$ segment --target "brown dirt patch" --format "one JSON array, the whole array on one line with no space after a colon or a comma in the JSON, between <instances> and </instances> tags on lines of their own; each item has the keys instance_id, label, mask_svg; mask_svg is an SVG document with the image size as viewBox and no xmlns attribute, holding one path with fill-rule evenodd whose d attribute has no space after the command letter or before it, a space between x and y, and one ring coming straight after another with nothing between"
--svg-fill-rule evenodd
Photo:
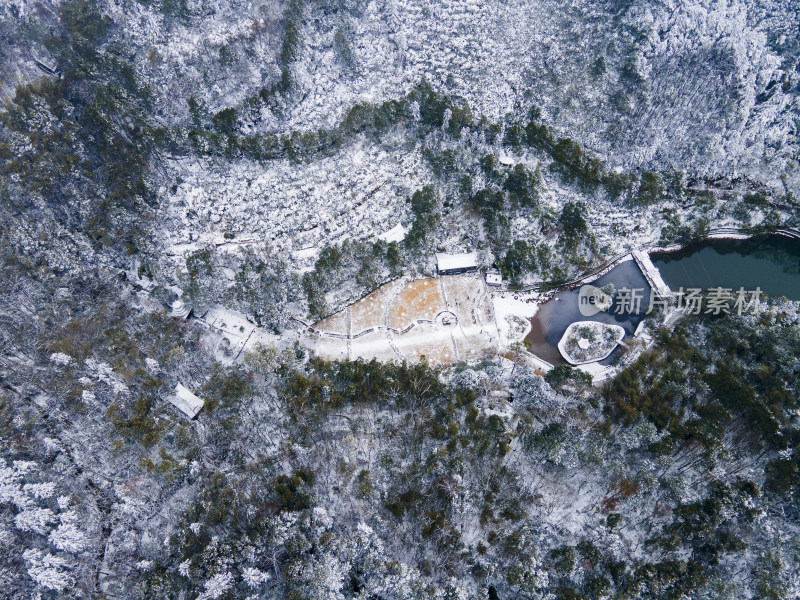
<instances>
[{"instance_id":1,"label":"brown dirt patch","mask_svg":"<svg viewBox=\"0 0 800 600\"><path fill-rule=\"evenodd\" d=\"M431 278L413 280L407 284L395 301L390 313L390 326L397 329L401 329L416 319L426 319L433 320L438 312L446 308L441 293L438 280Z\"/></svg>"}]
</instances>

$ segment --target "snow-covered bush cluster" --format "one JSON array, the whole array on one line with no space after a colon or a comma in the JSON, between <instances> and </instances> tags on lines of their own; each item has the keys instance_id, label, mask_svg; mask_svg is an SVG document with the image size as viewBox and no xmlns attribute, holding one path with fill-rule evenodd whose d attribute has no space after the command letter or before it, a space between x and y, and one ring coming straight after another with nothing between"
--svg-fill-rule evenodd
<instances>
[{"instance_id":1,"label":"snow-covered bush cluster","mask_svg":"<svg viewBox=\"0 0 800 600\"><path fill-rule=\"evenodd\" d=\"M57 496L56 482L40 480L40 465L31 461L14 461L10 464L0 457L0 504L5 508L11 506L16 513L13 518L13 530L8 529L8 523L3 523L3 541L6 548L18 545L26 547L22 554L26 572L42 589L60 591L74 584L75 580L73 573L78 565L77 557L92 546L92 533L80 519L69 495Z\"/></svg>"}]
</instances>

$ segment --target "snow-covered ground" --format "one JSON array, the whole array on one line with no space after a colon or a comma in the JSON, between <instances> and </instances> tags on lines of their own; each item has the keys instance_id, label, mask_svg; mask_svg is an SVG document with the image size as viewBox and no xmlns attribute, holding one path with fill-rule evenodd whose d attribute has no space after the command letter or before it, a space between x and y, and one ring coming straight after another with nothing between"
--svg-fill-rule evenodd
<instances>
[{"instance_id":1,"label":"snow-covered ground","mask_svg":"<svg viewBox=\"0 0 800 600\"><path fill-rule=\"evenodd\" d=\"M492 294L492 305L501 340L502 346L510 346L517 343L521 343L530 331L531 327L530 319L535 315L538 309L539 294L535 292L518 292L506 291Z\"/></svg>"},{"instance_id":2,"label":"snow-covered ground","mask_svg":"<svg viewBox=\"0 0 800 600\"><path fill-rule=\"evenodd\" d=\"M220 306L213 306L205 313L196 318L220 339L220 343L213 346L216 359L223 364L230 364L242 357L260 345L275 345L279 343L281 338L253 325L244 315L236 311Z\"/></svg>"},{"instance_id":3,"label":"snow-covered ground","mask_svg":"<svg viewBox=\"0 0 800 600\"><path fill-rule=\"evenodd\" d=\"M353 104L397 98L425 79L436 89L467 100L475 112L496 120L511 112L521 117L533 103L541 107L545 120L618 166L673 168L700 175L743 174L777 188L798 189L796 118L798 107L795 64L800 10L792 0L696 0L689 2L644 2L625 4L546 0L512 0L500 3L412 0L405 2L347 2L336 6L308 3L302 10L299 54L289 67L296 89L278 112L263 107L255 120L246 119L245 130L278 132L303 131L335 125ZM280 79L279 53L285 25L284 3L235 0L217 4L198 0L183 16L163 16L157 7L130 0L114 0L106 10L126 29L126 42L136 51L143 77L157 83L158 109L165 120L188 117L188 98L195 94L213 112L242 102ZM342 60L341 39L346 40L348 60Z\"/></svg>"},{"instance_id":4,"label":"snow-covered ground","mask_svg":"<svg viewBox=\"0 0 800 600\"><path fill-rule=\"evenodd\" d=\"M800 6L792 0L693 0L686 2L651 0L633 3L533 0L498 2L420 0L371 2L365 0L300 3L298 53L286 66L280 57L289 3L273 0L258 2L243 0L143 3L136 0L110 0L99 7L116 23L112 35L124 48L153 94L153 115L166 127L189 122L189 98L194 98L211 114L230 106L238 107L244 132L302 132L335 125L354 104L398 98L426 79L435 89L468 101L474 113L499 121L509 113L523 118L534 104L541 109L543 120L616 166L632 169L673 169L697 176L743 175L782 191L800 192L797 137ZM58 1L31 10L31 3L16 0L4 3L0 42L9 47L10 56L0 67L0 94L10 97L14 86L48 73L55 60L44 47L31 49L22 42L26 29L47 28L57 15ZM292 75L292 91L269 106L251 107L245 102L277 84L285 66Z\"/></svg>"},{"instance_id":5,"label":"snow-covered ground","mask_svg":"<svg viewBox=\"0 0 800 600\"><path fill-rule=\"evenodd\" d=\"M419 152L359 144L331 157L308 163L297 164L287 160L272 161L267 167L248 161L218 164L213 161L182 160L172 167L181 181L174 193L164 190L165 198L161 211L159 231L167 253L179 257L210 244L225 250L253 244L269 247L272 255L287 258L293 252L300 252L299 259L313 256L313 249L343 241L348 238L371 239L409 217L405 195L430 181Z\"/></svg>"}]
</instances>

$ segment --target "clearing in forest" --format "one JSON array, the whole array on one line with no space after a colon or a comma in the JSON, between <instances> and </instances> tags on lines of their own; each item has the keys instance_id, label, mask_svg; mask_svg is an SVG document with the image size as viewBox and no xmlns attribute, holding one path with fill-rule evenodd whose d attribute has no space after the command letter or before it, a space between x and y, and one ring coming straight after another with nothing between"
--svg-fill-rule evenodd
<instances>
[{"instance_id":1,"label":"clearing in forest","mask_svg":"<svg viewBox=\"0 0 800 600\"><path fill-rule=\"evenodd\" d=\"M348 358L376 359L382 361L418 361L423 357L431 363L440 365L467 360L479 360L488 353L498 351L499 337L494 320L490 295L480 273L419 279L408 282L398 280L387 284L342 311L317 323L301 337L301 342L321 357L333 360Z\"/></svg>"}]
</instances>

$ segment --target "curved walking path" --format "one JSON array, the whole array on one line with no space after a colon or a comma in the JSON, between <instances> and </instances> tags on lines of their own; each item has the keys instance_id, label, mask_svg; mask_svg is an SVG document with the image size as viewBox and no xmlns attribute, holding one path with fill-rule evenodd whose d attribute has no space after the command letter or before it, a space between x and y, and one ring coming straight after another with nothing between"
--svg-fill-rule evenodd
<instances>
[{"instance_id":1,"label":"curved walking path","mask_svg":"<svg viewBox=\"0 0 800 600\"><path fill-rule=\"evenodd\" d=\"M392 295L387 303L384 313L383 318L387 341L395 355L402 360L406 360L406 358L394 342L392 335L394 333L399 335L408 331L416 325L412 322L405 330L397 331L390 327L391 312L394 305L398 298L409 281L409 277L405 276L399 280L400 282L393 291ZM376 328L380 331L380 325Z\"/></svg>"}]
</instances>

